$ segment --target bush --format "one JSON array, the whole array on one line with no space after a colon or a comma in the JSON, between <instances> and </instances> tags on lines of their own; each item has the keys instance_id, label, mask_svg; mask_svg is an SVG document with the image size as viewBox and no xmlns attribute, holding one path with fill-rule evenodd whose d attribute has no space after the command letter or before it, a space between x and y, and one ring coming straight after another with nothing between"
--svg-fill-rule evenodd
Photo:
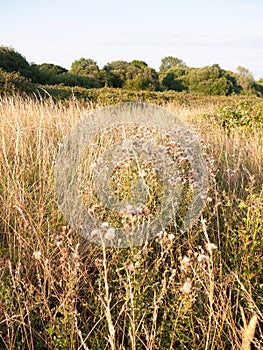
<instances>
[{"instance_id":1,"label":"bush","mask_svg":"<svg viewBox=\"0 0 263 350\"><path fill-rule=\"evenodd\" d=\"M263 102L255 102L247 100L233 104L229 104L219 108L218 111L217 118L219 118L221 124L224 128L229 129L235 128L237 127L243 129L263 128Z\"/></svg>"},{"instance_id":2,"label":"bush","mask_svg":"<svg viewBox=\"0 0 263 350\"><path fill-rule=\"evenodd\" d=\"M0 68L7 72L18 72L23 76L29 79L35 80L35 73L32 69L30 65L24 57L12 48L1 46L0 49Z\"/></svg>"},{"instance_id":3,"label":"bush","mask_svg":"<svg viewBox=\"0 0 263 350\"><path fill-rule=\"evenodd\" d=\"M184 84L183 79L181 79L178 77L176 77L176 73L175 73L172 71L168 71L163 77L162 82L161 80L162 86L165 90L167 90L182 91L187 89L185 85Z\"/></svg>"},{"instance_id":4,"label":"bush","mask_svg":"<svg viewBox=\"0 0 263 350\"><path fill-rule=\"evenodd\" d=\"M227 96L230 95L236 91L235 81L234 83L233 77L231 77L223 70L216 63L214 65L192 70L189 75L189 91L207 95L223 95Z\"/></svg>"},{"instance_id":5,"label":"bush","mask_svg":"<svg viewBox=\"0 0 263 350\"><path fill-rule=\"evenodd\" d=\"M0 95L7 94L13 95L18 93L25 94L31 94L38 91L35 85L30 81L24 77L18 72L6 72L1 69L0 70Z\"/></svg>"}]
</instances>

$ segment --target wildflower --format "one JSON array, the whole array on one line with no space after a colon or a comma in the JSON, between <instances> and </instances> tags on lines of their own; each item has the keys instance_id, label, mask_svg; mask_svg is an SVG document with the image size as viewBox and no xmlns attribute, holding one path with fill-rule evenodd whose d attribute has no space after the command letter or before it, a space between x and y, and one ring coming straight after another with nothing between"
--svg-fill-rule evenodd
<instances>
[{"instance_id":1,"label":"wildflower","mask_svg":"<svg viewBox=\"0 0 263 350\"><path fill-rule=\"evenodd\" d=\"M76 246L74 251L72 255L72 259L76 261L78 261L80 256L79 255L78 248L79 250L79 242Z\"/></svg>"},{"instance_id":2,"label":"wildflower","mask_svg":"<svg viewBox=\"0 0 263 350\"><path fill-rule=\"evenodd\" d=\"M97 164L100 165L103 163L103 158L102 157L98 157L97 160Z\"/></svg>"},{"instance_id":3,"label":"wildflower","mask_svg":"<svg viewBox=\"0 0 263 350\"><path fill-rule=\"evenodd\" d=\"M171 234L168 234L168 238L171 242L172 241L175 239L175 235L173 233L169 233Z\"/></svg>"},{"instance_id":4,"label":"wildflower","mask_svg":"<svg viewBox=\"0 0 263 350\"><path fill-rule=\"evenodd\" d=\"M173 282L176 274L176 269L172 269L171 272L171 274L169 278L170 283Z\"/></svg>"},{"instance_id":5,"label":"wildflower","mask_svg":"<svg viewBox=\"0 0 263 350\"><path fill-rule=\"evenodd\" d=\"M109 223L107 222L103 222L101 225L102 230L103 229L107 229L109 227Z\"/></svg>"},{"instance_id":6,"label":"wildflower","mask_svg":"<svg viewBox=\"0 0 263 350\"><path fill-rule=\"evenodd\" d=\"M180 269L183 271L187 272L190 267L191 259L189 257L185 256L181 259L180 264L181 264Z\"/></svg>"},{"instance_id":7,"label":"wildflower","mask_svg":"<svg viewBox=\"0 0 263 350\"><path fill-rule=\"evenodd\" d=\"M163 237L161 236L165 233L163 231L159 231L156 235L158 237Z\"/></svg>"},{"instance_id":8,"label":"wildflower","mask_svg":"<svg viewBox=\"0 0 263 350\"><path fill-rule=\"evenodd\" d=\"M134 272L135 268L135 267L134 263L130 263L127 267L127 269L130 273Z\"/></svg>"},{"instance_id":9,"label":"wildflower","mask_svg":"<svg viewBox=\"0 0 263 350\"><path fill-rule=\"evenodd\" d=\"M65 247L61 247L60 250L61 254L64 256L68 255L67 254L67 251Z\"/></svg>"},{"instance_id":10,"label":"wildflower","mask_svg":"<svg viewBox=\"0 0 263 350\"><path fill-rule=\"evenodd\" d=\"M111 227L110 227L105 234L104 238L108 240L113 240L115 237L115 229Z\"/></svg>"},{"instance_id":11,"label":"wildflower","mask_svg":"<svg viewBox=\"0 0 263 350\"><path fill-rule=\"evenodd\" d=\"M103 260L98 258L96 258L95 261L95 265L99 270L103 265Z\"/></svg>"},{"instance_id":12,"label":"wildflower","mask_svg":"<svg viewBox=\"0 0 263 350\"><path fill-rule=\"evenodd\" d=\"M200 263L206 262L208 259L208 257L207 256L203 254L199 254L197 258L197 261Z\"/></svg>"},{"instance_id":13,"label":"wildflower","mask_svg":"<svg viewBox=\"0 0 263 350\"><path fill-rule=\"evenodd\" d=\"M57 235L55 239L56 241L56 246L59 247L63 244L63 238L60 234L58 237Z\"/></svg>"},{"instance_id":14,"label":"wildflower","mask_svg":"<svg viewBox=\"0 0 263 350\"><path fill-rule=\"evenodd\" d=\"M41 251L35 251L33 254L33 255L36 260L40 260L41 256Z\"/></svg>"},{"instance_id":15,"label":"wildflower","mask_svg":"<svg viewBox=\"0 0 263 350\"><path fill-rule=\"evenodd\" d=\"M192 282L190 278L187 278L185 282L181 288L181 292L184 294L190 294L192 291Z\"/></svg>"},{"instance_id":16,"label":"wildflower","mask_svg":"<svg viewBox=\"0 0 263 350\"><path fill-rule=\"evenodd\" d=\"M139 173L139 177L143 178L148 174L144 171L146 170L141 170Z\"/></svg>"},{"instance_id":17,"label":"wildflower","mask_svg":"<svg viewBox=\"0 0 263 350\"><path fill-rule=\"evenodd\" d=\"M101 236L100 235L101 231L98 229L93 229L91 232L91 237Z\"/></svg>"},{"instance_id":18,"label":"wildflower","mask_svg":"<svg viewBox=\"0 0 263 350\"><path fill-rule=\"evenodd\" d=\"M216 250L217 249L217 245L216 245L213 243L209 243L211 242L207 243L205 247L207 251L211 254L212 254L213 250Z\"/></svg>"},{"instance_id":19,"label":"wildflower","mask_svg":"<svg viewBox=\"0 0 263 350\"><path fill-rule=\"evenodd\" d=\"M127 204L126 207L127 212L132 212L133 210L133 206L131 204Z\"/></svg>"},{"instance_id":20,"label":"wildflower","mask_svg":"<svg viewBox=\"0 0 263 350\"><path fill-rule=\"evenodd\" d=\"M188 256L194 255L193 254L193 252L190 248L187 252Z\"/></svg>"},{"instance_id":21,"label":"wildflower","mask_svg":"<svg viewBox=\"0 0 263 350\"><path fill-rule=\"evenodd\" d=\"M137 268L140 266L140 262L138 261L136 261L134 266Z\"/></svg>"},{"instance_id":22,"label":"wildflower","mask_svg":"<svg viewBox=\"0 0 263 350\"><path fill-rule=\"evenodd\" d=\"M62 240L56 242L56 246L59 247L63 244Z\"/></svg>"}]
</instances>

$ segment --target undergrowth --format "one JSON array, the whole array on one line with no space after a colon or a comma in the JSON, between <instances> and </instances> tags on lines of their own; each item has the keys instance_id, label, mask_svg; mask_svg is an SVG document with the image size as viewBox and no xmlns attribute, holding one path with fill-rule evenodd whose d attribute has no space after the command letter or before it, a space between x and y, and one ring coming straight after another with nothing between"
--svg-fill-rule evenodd
<instances>
[{"instance_id":1,"label":"undergrowth","mask_svg":"<svg viewBox=\"0 0 263 350\"><path fill-rule=\"evenodd\" d=\"M46 100L13 97L0 99L0 130L1 134L0 159L0 349L133 349L250 349L251 343L254 349L263 349L262 323L263 319L263 196L262 183L263 141L261 124L252 128L240 127L235 116L229 131L219 117L214 105L209 103L198 106L179 106L170 102L163 106L179 115L190 125L203 141L203 149L209 164L210 187L202 215L192 228L185 234L165 228L151 241L140 247L117 249L93 245L77 235L68 225L58 207L54 191L53 168L59 145L63 138L87 111L92 112L96 105L83 105L74 99L64 104ZM123 165L114 173L114 180L122 182L116 188L118 196L130 196L126 181L129 171ZM151 181L158 181L154 172L147 173ZM234 106L227 113L230 121ZM145 164L145 172L150 164Z\"/></svg>"}]
</instances>

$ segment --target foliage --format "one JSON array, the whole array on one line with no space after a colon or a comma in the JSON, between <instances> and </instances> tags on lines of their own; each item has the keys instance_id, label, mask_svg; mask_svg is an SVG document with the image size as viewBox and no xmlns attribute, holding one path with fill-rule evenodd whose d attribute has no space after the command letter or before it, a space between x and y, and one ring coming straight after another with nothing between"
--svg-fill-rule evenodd
<instances>
[{"instance_id":1,"label":"foliage","mask_svg":"<svg viewBox=\"0 0 263 350\"><path fill-rule=\"evenodd\" d=\"M183 66L175 68L170 68L165 72L159 74L161 78L161 82L164 89L169 90L182 91L186 91L192 93L196 93L213 96L214 95L223 95L228 96L234 93L240 93L241 87L237 83L236 78L226 71L220 68L219 64L214 64L214 65L201 68L190 68Z\"/></svg>"},{"instance_id":2,"label":"foliage","mask_svg":"<svg viewBox=\"0 0 263 350\"><path fill-rule=\"evenodd\" d=\"M255 82L252 74L248 69L244 67L238 66L237 69L237 79L238 83L242 88L244 93L250 93L253 88L255 84Z\"/></svg>"},{"instance_id":3,"label":"foliage","mask_svg":"<svg viewBox=\"0 0 263 350\"><path fill-rule=\"evenodd\" d=\"M251 130L255 128L263 128L263 105L262 101L256 102L246 100L244 101L240 101L236 103L232 104L228 104L224 106L219 108L217 112L217 117L223 127L229 130L233 128L249 129Z\"/></svg>"},{"instance_id":4,"label":"foliage","mask_svg":"<svg viewBox=\"0 0 263 350\"><path fill-rule=\"evenodd\" d=\"M202 94L213 95L224 95L228 96L235 92L237 87L233 81L225 71L221 69L217 63L213 65L204 67L199 69L193 69L189 75L189 91L193 93L193 92L197 92Z\"/></svg>"},{"instance_id":5,"label":"foliage","mask_svg":"<svg viewBox=\"0 0 263 350\"><path fill-rule=\"evenodd\" d=\"M166 72L162 74L159 74L161 79L161 82L163 89L168 90L182 91L185 90L185 92L188 88L187 83L185 79L185 77L189 70L186 68L181 68L183 67L179 68L171 68Z\"/></svg>"},{"instance_id":6,"label":"foliage","mask_svg":"<svg viewBox=\"0 0 263 350\"><path fill-rule=\"evenodd\" d=\"M80 75L84 75L88 76L91 74L97 73L99 71L99 67L98 67L96 62L93 60L89 58L88 59L82 58L79 59L74 61L71 65L71 73Z\"/></svg>"},{"instance_id":7,"label":"foliage","mask_svg":"<svg viewBox=\"0 0 263 350\"><path fill-rule=\"evenodd\" d=\"M33 65L33 69L37 72L36 74L38 83L44 85L55 85L60 84L66 86L74 87L77 86L87 88L96 88L100 87L100 83L99 83L97 78L94 78L90 75L84 75L74 74L68 71L64 68L60 66L45 63L40 65Z\"/></svg>"},{"instance_id":8,"label":"foliage","mask_svg":"<svg viewBox=\"0 0 263 350\"><path fill-rule=\"evenodd\" d=\"M181 68L186 67L186 65L181 59L171 56L166 56L168 57L164 57L161 61L161 64L159 68L159 72L162 73L169 71L172 68Z\"/></svg>"},{"instance_id":9,"label":"foliage","mask_svg":"<svg viewBox=\"0 0 263 350\"><path fill-rule=\"evenodd\" d=\"M7 72L18 72L23 76L29 79L34 79L34 72L25 58L19 53L12 48L8 47L1 46L0 49L0 68Z\"/></svg>"},{"instance_id":10,"label":"foliage","mask_svg":"<svg viewBox=\"0 0 263 350\"><path fill-rule=\"evenodd\" d=\"M205 105L209 102L215 105L226 102L227 98L223 96L218 96L208 97L204 95L181 93L174 91L133 91L121 88L103 88L99 89L95 88L91 89L87 89L76 86L77 87L71 87L58 85L52 86L47 85L42 87L47 93L43 92L43 96L53 96L55 100L59 101L60 100L67 102L67 99L76 98L83 102L107 105L124 102L135 101L143 101L161 104L171 102L175 105L182 106L201 106Z\"/></svg>"},{"instance_id":11,"label":"foliage","mask_svg":"<svg viewBox=\"0 0 263 350\"><path fill-rule=\"evenodd\" d=\"M57 84L61 84L66 86L70 86L72 87L77 86L82 87L87 89L92 88L99 88L100 86L100 82L99 84L98 79L95 79L89 76L86 76L74 74L68 72L60 75L56 83Z\"/></svg>"},{"instance_id":12,"label":"foliage","mask_svg":"<svg viewBox=\"0 0 263 350\"><path fill-rule=\"evenodd\" d=\"M160 88L159 80L157 72L153 69L149 67L146 63L142 61L134 60L128 65L126 73L126 80L123 87L127 89L138 91L139 90L148 90L152 91L159 90Z\"/></svg>"},{"instance_id":13,"label":"foliage","mask_svg":"<svg viewBox=\"0 0 263 350\"><path fill-rule=\"evenodd\" d=\"M119 60L120 61L114 61L104 66L103 68L106 73L108 78L107 85L108 86L110 87L121 88L123 87L126 79L126 72L129 65L129 63L128 62Z\"/></svg>"},{"instance_id":14,"label":"foliage","mask_svg":"<svg viewBox=\"0 0 263 350\"><path fill-rule=\"evenodd\" d=\"M30 81L23 76L18 72L5 72L4 70L0 69L0 95L6 94L9 95L16 95L17 93L24 94L32 94L33 92L37 92L36 86Z\"/></svg>"},{"instance_id":15,"label":"foliage","mask_svg":"<svg viewBox=\"0 0 263 350\"><path fill-rule=\"evenodd\" d=\"M243 67L237 67L237 73L224 70L217 64L200 68L195 68L187 67L185 63L179 58L171 56L167 56L162 59L159 72L148 66L146 62L139 60L133 60L130 62L119 60L108 63L101 69L97 65L96 61L90 58L81 58L72 62L71 67L69 71L63 67L49 63L37 64L29 64L24 57L11 48L3 47L0 48L0 67L6 72L18 72L26 78L37 84L54 86L59 85L72 87L93 88L109 87L137 91L164 91L171 90L179 92L195 93L208 96L221 95L228 96L232 94L239 94L263 96L263 85L255 82L252 75L249 70ZM52 91L57 89L53 87Z\"/></svg>"},{"instance_id":16,"label":"foliage","mask_svg":"<svg viewBox=\"0 0 263 350\"><path fill-rule=\"evenodd\" d=\"M35 65L39 70L39 71L43 72L47 72L54 75L57 75L68 72L66 71L68 70L60 66L48 63L44 63L39 65Z\"/></svg>"},{"instance_id":17,"label":"foliage","mask_svg":"<svg viewBox=\"0 0 263 350\"><path fill-rule=\"evenodd\" d=\"M100 87L102 86L99 79L99 68L94 60L90 59L81 58L79 59L74 61L71 66L70 73L76 75L86 77L93 81L93 87Z\"/></svg>"},{"instance_id":18,"label":"foliage","mask_svg":"<svg viewBox=\"0 0 263 350\"><path fill-rule=\"evenodd\" d=\"M114 61L104 66L104 72L105 76L104 81L106 81L106 86L123 88L136 91L143 90L159 90L160 88L159 80L157 72L153 69L149 67L144 61L134 60L129 63L125 61Z\"/></svg>"},{"instance_id":19,"label":"foliage","mask_svg":"<svg viewBox=\"0 0 263 350\"><path fill-rule=\"evenodd\" d=\"M168 90L181 91L185 90L185 87L182 80L176 78L174 73L173 72L169 72L163 77L162 81L162 85L164 89Z\"/></svg>"},{"instance_id":20,"label":"foliage","mask_svg":"<svg viewBox=\"0 0 263 350\"><path fill-rule=\"evenodd\" d=\"M40 84L49 84L54 85L52 84L57 84L60 78L60 75L67 72L68 71L64 68L60 66L48 63L44 63L42 64L32 64L31 67L35 72L35 74L37 78L37 82Z\"/></svg>"}]
</instances>

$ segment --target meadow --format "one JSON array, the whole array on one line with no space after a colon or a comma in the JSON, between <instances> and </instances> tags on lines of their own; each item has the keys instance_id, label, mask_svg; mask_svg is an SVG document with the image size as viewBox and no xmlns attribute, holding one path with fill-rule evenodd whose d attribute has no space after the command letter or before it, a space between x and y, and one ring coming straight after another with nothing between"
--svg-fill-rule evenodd
<instances>
[{"instance_id":1,"label":"meadow","mask_svg":"<svg viewBox=\"0 0 263 350\"><path fill-rule=\"evenodd\" d=\"M202 141L202 147L209 167L209 188L203 213L186 234L178 232L173 227L167 227L153 240L142 246L123 249L109 248L92 244L79 236L68 224L58 206L54 188L54 166L59 146L66 134L87 114L104 105L120 101L111 96L109 100L101 98L99 102L85 102L72 97L63 101L55 101L51 98L40 98L16 96L0 97L0 349L68 349L72 350L103 349L118 350L189 349L235 349L246 350L263 348L263 104L262 99L241 97L203 97L175 94L165 101L161 98L157 100L158 104L177 115L189 125ZM115 173L116 181L123 182L117 189L120 195L129 196L127 178L131 164ZM150 181L158 181L154 173L149 172ZM97 211L96 215L105 220L105 213Z\"/></svg>"}]
</instances>

